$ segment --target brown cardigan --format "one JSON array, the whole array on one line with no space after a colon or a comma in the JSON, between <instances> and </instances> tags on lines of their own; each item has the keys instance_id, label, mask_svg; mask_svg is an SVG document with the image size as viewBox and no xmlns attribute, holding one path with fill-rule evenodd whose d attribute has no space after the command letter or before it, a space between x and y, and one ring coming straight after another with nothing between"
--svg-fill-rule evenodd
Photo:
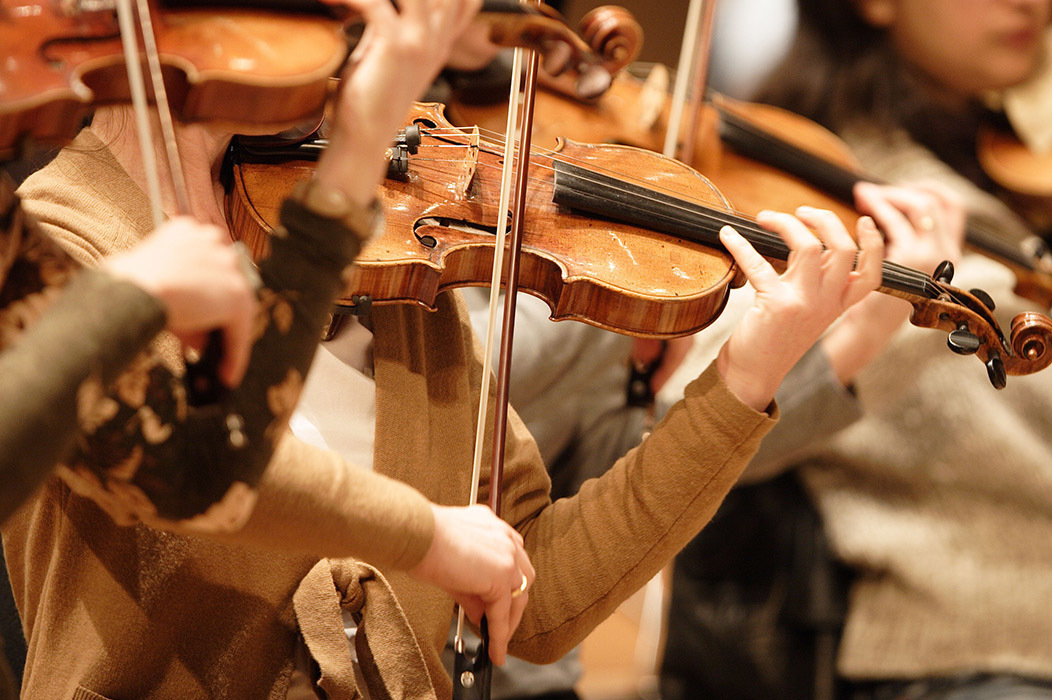
<instances>
[{"instance_id":1,"label":"brown cardigan","mask_svg":"<svg viewBox=\"0 0 1052 700\"><path fill-rule=\"evenodd\" d=\"M391 697L449 697L451 685L439 658L454 606L445 593L409 578L403 571L419 561L430 542L432 523L425 497L442 504L464 503L469 481L476 395L481 377L480 353L458 295L446 294L433 313L411 306L374 307L376 406L375 473L360 470L288 436L282 442L259 488L259 501L243 531L205 539L138 526L118 527L96 506L54 479L4 530L5 549L29 644L24 693L30 698L284 698L298 626L322 670L321 684L333 699L354 697L354 678L338 612L341 604L360 616L359 655L374 697L381 697L380 682ZM774 420L737 400L710 366L646 441L599 479L587 482L576 497L551 503L548 479L535 445L516 415L511 414L506 455L504 517L522 532L538 575L525 616L512 643L512 653L537 662L559 658L654 574L711 516ZM124 175L97 191L81 154L67 153L33 179L31 208L62 238L85 250L113 250L112 233L50 216L46 198L57 189L80 195L104 222L140 205L143 193ZM354 555L384 571L347 558Z\"/></svg>"}]
</instances>

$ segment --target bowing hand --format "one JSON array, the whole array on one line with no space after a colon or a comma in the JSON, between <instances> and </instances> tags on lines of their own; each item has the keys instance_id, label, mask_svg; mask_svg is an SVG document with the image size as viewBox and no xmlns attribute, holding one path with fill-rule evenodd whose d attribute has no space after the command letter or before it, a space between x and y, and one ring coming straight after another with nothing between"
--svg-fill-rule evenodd
<instances>
[{"instance_id":1,"label":"bowing hand","mask_svg":"<svg viewBox=\"0 0 1052 700\"><path fill-rule=\"evenodd\" d=\"M435 522L435 530L431 545L421 562L408 572L411 576L434 585L447 592L464 610L473 623L478 624L484 613L488 622L490 659L496 664L504 665L509 640L519 623L528 600L528 590L536 575L524 548L522 536L485 506L451 507L432 505Z\"/></svg>"}]
</instances>

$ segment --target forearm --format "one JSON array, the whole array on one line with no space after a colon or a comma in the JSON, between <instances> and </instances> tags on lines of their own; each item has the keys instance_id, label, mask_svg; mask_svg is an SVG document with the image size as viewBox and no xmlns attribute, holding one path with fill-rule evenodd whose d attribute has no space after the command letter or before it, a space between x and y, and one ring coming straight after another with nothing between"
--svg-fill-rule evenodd
<instances>
[{"instance_id":1,"label":"forearm","mask_svg":"<svg viewBox=\"0 0 1052 700\"><path fill-rule=\"evenodd\" d=\"M511 651L534 662L552 660L568 650L661 568L709 520L775 420L739 402L711 367L687 388L685 399L673 407L651 435L600 478L586 482L577 496L545 506L529 489L521 503L505 504L510 512L527 517L521 526L537 575L528 606Z\"/></svg>"},{"instance_id":2,"label":"forearm","mask_svg":"<svg viewBox=\"0 0 1052 700\"><path fill-rule=\"evenodd\" d=\"M296 402L333 300L342 289L341 273L360 248L359 237L351 234L340 222L316 216L295 203L286 203L283 213L284 228L271 237L271 254L260 263L261 307L249 368L240 386L228 393L217 406L188 407L180 379L158 365L149 369L147 374L123 376L112 392L120 410L113 419L89 431L69 465L85 479L77 490L90 495L92 474L112 493L124 494L120 513L108 508L118 521L129 522L146 516L175 520L194 517L213 508L212 528L236 528L246 518L252 502L245 495L257 485ZM243 442L231 441L227 416L241 416ZM120 484L135 486L136 498L127 498L128 490ZM128 385L143 385L139 391L130 391Z\"/></svg>"},{"instance_id":3,"label":"forearm","mask_svg":"<svg viewBox=\"0 0 1052 700\"><path fill-rule=\"evenodd\" d=\"M151 297L133 285L94 271L82 271L61 293L51 307L0 354L0 450L0 477L5 485L0 491L0 522L48 475L72 446L78 427L78 403L84 407L85 395L79 390L89 379L101 384L111 382L165 325L163 308ZM12 318L28 312L34 302L31 296L7 306L4 313Z\"/></svg>"},{"instance_id":4,"label":"forearm","mask_svg":"<svg viewBox=\"0 0 1052 700\"><path fill-rule=\"evenodd\" d=\"M188 534L201 535L224 542L279 551L311 554L329 557L353 556L381 567L408 569L420 562L431 543L434 530L434 520L428 500L412 487L374 472L349 465L332 452L311 446L286 433L278 444L272 461L259 483L257 504L244 527L236 532L200 531L194 520L161 524L167 529Z\"/></svg>"}]
</instances>

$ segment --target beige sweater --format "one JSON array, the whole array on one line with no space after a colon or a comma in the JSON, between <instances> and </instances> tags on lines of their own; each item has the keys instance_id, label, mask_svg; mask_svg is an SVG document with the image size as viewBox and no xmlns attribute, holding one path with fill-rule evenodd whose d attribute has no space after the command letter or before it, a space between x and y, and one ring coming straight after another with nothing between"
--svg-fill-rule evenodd
<instances>
[{"instance_id":1,"label":"beige sweater","mask_svg":"<svg viewBox=\"0 0 1052 700\"><path fill-rule=\"evenodd\" d=\"M974 671L1006 672L1052 679L1052 372L1009 378L1006 390L993 390L980 363L971 357L959 357L948 351L942 334L906 326L893 340L889 348L856 379L856 390L865 410L864 418L811 453L802 472L818 504L837 554L861 573L853 591L839 662L842 673L855 678L908 677ZM880 135L857 132L846 135L868 171L892 181L935 178L959 188L974 211L1012 231L1019 229L1009 211L953 173L923 149L902 141L885 143ZM966 253L952 282L956 287L986 289L997 303L997 319L1006 333L1013 315L1025 310L1048 311L1012 294L1014 279L1008 270L982 256Z\"/></svg>"},{"instance_id":2,"label":"beige sweater","mask_svg":"<svg viewBox=\"0 0 1052 700\"><path fill-rule=\"evenodd\" d=\"M322 684L331 698L352 698L354 681L339 614L341 604L359 614L359 654L374 697L447 697L452 687L439 659L454 605L446 595L402 573L421 558L430 541L431 514L416 489L435 503L465 503L470 471L475 395L481 379L480 354L458 295L447 294L433 313L411 306L375 307L376 473L362 471L290 437L283 440L263 480L254 512L243 531L212 541L138 527L119 528L96 507L55 479L10 522L4 533L5 550L29 642L26 697L141 698L284 698L298 626L322 669ZM534 443L514 413L509 420L503 515L522 532L538 576L511 651L530 660L547 661L561 656L644 582L708 520L774 420L741 404L709 367L645 442L573 498L551 503L546 473ZM142 206L142 192L122 173L110 173L103 188L89 156L67 152L33 179L31 208L55 234L88 259L128 244L143 234L142 228L109 225ZM357 560L320 558L357 555L383 569L383 577ZM48 204L55 191L63 192L67 207Z\"/></svg>"}]
</instances>

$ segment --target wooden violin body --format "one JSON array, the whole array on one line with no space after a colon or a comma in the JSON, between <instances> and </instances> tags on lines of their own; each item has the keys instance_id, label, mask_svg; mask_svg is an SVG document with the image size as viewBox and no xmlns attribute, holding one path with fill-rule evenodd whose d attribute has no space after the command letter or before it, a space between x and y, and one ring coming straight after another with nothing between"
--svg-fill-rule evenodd
<instances>
[{"instance_id":1,"label":"wooden violin body","mask_svg":"<svg viewBox=\"0 0 1052 700\"><path fill-rule=\"evenodd\" d=\"M553 319L578 319L600 327L640 336L667 337L698 331L714 319L725 304L728 284L735 278L730 258L725 252L691 244L638 227L571 212L555 203L555 160L565 159L599 170L616 172L626 159L661 157L629 147L591 145L563 142L556 154L533 156L520 273L520 286L550 304ZM346 298L367 294L375 304L414 302L433 308L437 294L451 287L488 285L492 270L502 149L479 138L477 131L455 129L445 119L438 104L420 105L409 121L425 128L424 140L404 179L388 180L380 195L387 218L383 235L370 242L357 258ZM309 176L313 161L241 164L237 171L233 196L227 200L232 230L251 233L242 238L256 253L263 254L268 231L277 224L278 208L296 181ZM640 173L649 183L726 210L727 203L707 180L688 167L668 161L673 166Z\"/></svg>"},{"instance_id":2,"label":"wooden violin body","mask_svg":"<svg viewBox=\"0 0 1052 700\"><path fill-rule=\"evenodd\" d=\"M235 124L291 125L320 112L330 89L329 80L346 60L347 47L341 22L312 15L236 10L179 9L156 13L154 24L169 100L175 113L185 120L210 120ZM11 155L22 137L49 143L63 143L78 131L83 117L93 105L129 101L129 91L119 30L113 8L101 10L65 10L57 2L21 2L2 0L0 15L0 43L5 49L4 61L0 61L0 155Z\"/></svg>"},{"instance_id":3,"label":"wooden violin body","mask_svg":"<svg viewBox=\"0 0 1052 700\"><path fill-rule=\"evenodd\" d=\"M608 329L645 337L670 337L697 331L718 316L739 276L717 238L723 225L734 225L775 267L783 267L790 251L780 238L732 211L721 194L695 170L659 154L632 147L561 142L556 150L532 154L520 278L522 288L548 301L554 319L577 319ZM348 302L367 296L373 304L415 302L431 307L440 291L456 286L485 284L494 255L500 149L479 137L478 130L451 127L438 105L417 105L407 123L421 130L419 143L407 136L393 150L407 149L407 169L384 187L381 197L388 217L383 235L368 243L356 262L347 291ZM905 299L914 305L913 324L948 331L950 347L963 354L975 354L983 361L995 386L1002 387L1007 374L1029 374L1052 364L1052 321L1039 314L1023 314L1013 320L1010 339L1005 337L984 300L917 271L885 261L881 291ZM268 234L277 223L278 207L297 181L309 176L314 161L279 155L270 164L257 155L236 164L228 205L231 229L259 255L265 255Z\"/></svg>"},{"instance_id":4,"label":"wooden violin body","mask_svg":"<svg viewBox=\"0 0 1052 700\"><path fill-rule=\"evenodd\" d=\"M186 0L151 1L154 30L169 103L177 116L184 121L204 120L228 125L233 130L264 127L274 132L320 116L332 86L330 80L341 68L363 25L352 16L333 16L329 7L315 0L209 3ZM4 60L0 62L0 159L16 156L22 138L50 144L63 144L76 133L89 110L96 105L128 102L130 95L118 23L112 2L67 2L0 0L0 46L4 47ZM585 40L551 10L520 5L513 0L486 0L477 20L488 28L489 39L498 45L531 48L540 51L549 67L582 96L595 97L610 85L611 77L638 54L643 34L629 14L620 8L599 8L584 19Z\"/></svg>"}]
</instances>

